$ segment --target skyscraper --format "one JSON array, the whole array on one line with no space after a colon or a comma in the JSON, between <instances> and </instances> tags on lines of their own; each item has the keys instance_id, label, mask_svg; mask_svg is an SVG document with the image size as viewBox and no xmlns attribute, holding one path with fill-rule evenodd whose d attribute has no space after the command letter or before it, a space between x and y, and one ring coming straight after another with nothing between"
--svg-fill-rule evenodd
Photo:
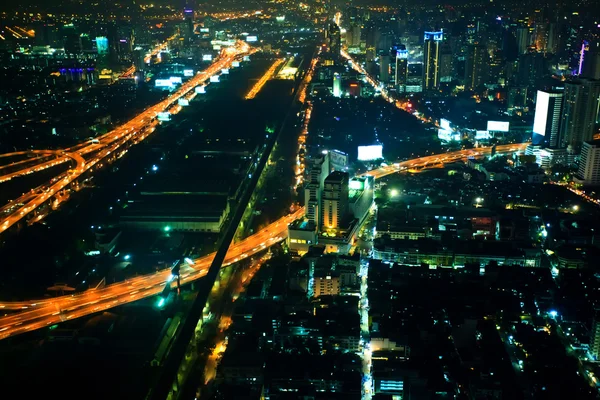
<instances>
[{"instance_id":1,"label":"skyscraper","mask_svg":"<svg viewBox=\"0 0 600 400\"><path fill-rule=\"evenodd\" d=\"M335 72L333 76L333 83L332 87L333 91L333 96L338 98L341 97L341 77L340 73L336 72Z\"/></svg>"},{"instance_id":2,"label":"skyscraper","mask_svg":"<svg viewBox=\"0 0 600 400\"><path fill-rule=\"evenodd\" d=\"M479 43L475 43L468 46L465 67L465 86L470 89L474 89L479 87L485 83L488 70L489 56L486 47Z\"/></svg>"},{"instance_id":3,"label":"skyscraper","mask_svg":"<svg viewBox=\"0 0 600 400\"><path fill-rule=\"evenodd\" d=\"M560 147L565 148L570 147L575 151L579 150L583 142L592 140L596 121L598 114L600 91L600 80L582 78L574 81L566 82L564 96L563 112L560 130Z\"/></svg>"},{"instance_id":4,"label":"skyscraper","mask_svg":"<svg viewBox=\"0 0 600 400\"><path fill-rule=\"evenodd\" d=\"M590 344L589 349L590 347L590 352L594 358L596 360L600 359L600 312L597 310L594 317L591 331Z\"/></svg>"},{"instance_id":5,"label":"skyscraper","mask_svg":"<svg viewBox=\"0 0 600 400\"><path fill-rule=\"evenodd\" d=\"M305 215L306 219L314 223L318 228L321 224L321 205L324 182L330 171L330 164L329 153L315 159L311 160L309 167L309 176L307 184L305 188Z\"/></svg>"},{"instance_id":6,"label":"skyscraper","mask_svg":"<svg viewBox=\"0 0 600 400\"><path fill-rule=\"evenodd\" d=\"M348 197L349 191L349 174L341 171L334 171L325 179L323 191L322 223L323 229L336 229L341 227L344 219L348 213L349 201Z\"/></svg>"},{"instance_id":7,"label":"skyscraper","mask_svg":"<svg viewBox=\"0 0 600 400\"><path fill-rule=\"evenodd\" d=\"M408 74L408 52L404 45L396 51L395 64L395 70L394 83L399 93L403 93L406 91L406 87Z\"/></svg>"},{"instance_id":8,"label":"skyscraper","mask_svg":"<svg viewBox=\"0 0 600 400\"><path fill-rule=\"evenodd\" d=\"M596 140L592 141L584 142L582 146L578 171L576 178L577 182L587 185L595 186L600 185L600 140Z\"/></svg>"},{"instance_id":9,"label":"skyscraper","mask_svg":"<svg viewBox=\"0 0 600 400\"><path fill-rule=\"evenodd\" d=\"M515 36L516 34L516 39L518 54L525 54L528 50L530 38L529 28L525 26L521 26L516 29Z\"/></svg>"},{"instance_id":10,"label":"skyscraper","mask_svg":"<svg viewBox=\"0 0 600 400\"><path fill-rule=\"evenodd\" d=\"M561 117L563 102L563 93L561 92L538 90L537 95L535 115L532 138L533 145L542 145L554 148L558 148L560 142L559 137Z\"/></svg>"},{"instance_id":11,"label":"skyscraper","mask_svg":"<svg viewBox=\"0 0 600 400\"><path fill-rule=\"evenodd\" d=\"M389 53L385 52L387 53L381 53L379 56L380 69L379 74L379 80L386 86L389 84L390 80L390 57Z\"/></svg>"},{"instance_id":12,"label":"skyscraper","mask_svg":"<svg viewBox=\"0 0 600 400\"><path fill-rule=\"evenodd\" d=\"M439 71L440 53L441 43L443 39L443 31L438 32L425 32L424 39L424 60L423 64L424 72L424 82L423 89L426 90L438 89L440 80Z\"/></svg>"},{"instance_id":13,"label":"skyscraper","mask_svg":"<svg viewBox=\"0 0 600 400\"><path fill-rule=\"evenodd\" d=\"M329 25L327 32L327 42L330 53L333 60L335 62L339 60L341 49L341 32L339 26L332 22Z\"/></svg>"}]
</instances>

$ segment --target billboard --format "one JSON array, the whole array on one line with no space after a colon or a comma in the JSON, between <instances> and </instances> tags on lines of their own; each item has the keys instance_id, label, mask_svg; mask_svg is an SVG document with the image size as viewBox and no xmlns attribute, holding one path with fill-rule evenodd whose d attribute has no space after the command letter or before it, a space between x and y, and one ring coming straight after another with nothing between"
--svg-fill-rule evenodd
<instances>
[{"instance_id":1,"label":"billboard","mask_svg":"<svg viewBox=\"0 0 600 400\"><path fill-rule=\"evenodd\" d=\"M533 133L544 136L546 132L550 101L550 94L546 92L538 90L537 95L535 114L533 129Z\"/></svg>"},{"instance_id":2,"label":"billboard","mask_svg":"<svg viewBox=\"0 0 600 400\"><path fill-rule=\"evenodd\" d=\"M206 91L205 86L199 86L195 87L195 92L198 94L202 94L206 93Z\"/></svg>"},{"instance_id":3,"label":"billboard","mask_svg":"<svg viewBox=\"0 0 600 400\"><path fill-rule=\"evenodd\" d=\"M210 54L204 54L202 58L203 61L211 61L212 59L212 55Z\"/></svg>"},{"instance_id":4,"label":"billboard","mask_svg":"<svg viewBox=\"0 0 600 400\"><path fill-rule=\"evenodd\" d=\"M247 42L257 42L258 40L257 36L247 36L246 39Z\"/></svg>"},{"instance_id":5,"label":"billboard","mask_svg":"<svg viewBox=\"0 0 600 400\"><path fill-rule=\"evenodd\" d=\"M214 75L210 77L210 82L219 82L219 75Z\"/></svg>"},{"instance_id":6,"label":"billboard","mask_svg":"<svg viewBox=\"0 0 600 400\"><path fill-rule=\"evenodd\" d=\"M488 121L487 124L487 129L488 131L501 132L509 132L509 127L510 123L509 122L497 121Z\"/></svg>"},{"instance_id":7,"label":"billboard","mask_svg":"<svg viewBox=\"0 0 600 400\"><path fill-rule=\"evenodd\" d=\"M232 63L232 67L234 67L235 68L240 66L240 62L238 61L233 61Z\"/></svg>"},{"instance_id":8,"label":"billboard","mask_svg":"<svg viewBox=\"0 0 600 400\"><path fill-rule=\"evenodd\" d=\"M178 105L183 107L184 106L189 106L189 100L188 100L184 98L179 98L178 101Z\"/></svg>"},{"instance_id":9,"label":"billboard","mask_svg":"<svg viewBox=\"0 0 600 400\"><path fill-rule=\"evenodd\" d=\"M383 146L381 145L371 145L369 146L358 146L358 160L363 161L367 161L381 159L383 158L382 154L382 150Z\"/></svg>"},{"instance_id":10,"label":"billboard","mask_svg":"<svg viewBox=\"0 0 600 400\"><path fill-rule=\"evenodd\" d=\"M171 83L176 84L181 84L182 82L182 78L180 77L170 77L169 80Z\"/></svg>"},{"instance_id":11,"label":"billboard","mask_svg":"<svg viewBox=\"0 0 600 400\"><path fill-rule=\"evenodd\" d=\"M183 72L184 76L187 77L192 77L194 75L194 71L191 69L185 69Z\"/></svg>"},{"instance_id":12,"label":"billboard","mask_svg":"<svg viewBox=\"0 0 600 400\"><path fill-rule=\"evenodd\" d=\"M155 82L155 87L168 88L173 88L174 84L173 83L170 79L156 79Z\"/></svg>"},{"instance_id":13,"label":"billboard","mask_svg":"<svg viewBox=\"0 0 600 400\"><path fill-rule=\"evenodd\" d=\"M333 170L343 171L347 171L348 161L348 156L347 154L337 150L329 150L330 165Z\"/></svg>"},{"instance_id":14,"label":"billboard","mask_svg":"<svg viewBox=\"0 0 600 400\"><path fill-rule=\"evenodd\" d=\"M170 121L171 119L171 114L168 112L162 112L158 113L157 119L160 121Z\"/></svg>"},{"instance_id":15,"label":"billboard","mask_svg":"<svg viewBox=\"0 0 600 400\"><path fill-rule=\"evenodd\" d=\"M243 55L243 61L250 61L250 56L245 55L244 57Z\"/></svg>"},{"instance_id":16,"label":"billboard","mask_svg":"<svg viewBox=\"0 0 600 400\"><path fill-rule=\"evenodd\" d=\"M226 75L229 74L229 69L227 68L223 68L221 71L221 73Z\"/></svg>"},{"instance_id":17,"label":"billboard","mask_svg":"<svg viewBox=\"0 0 600 400\"><path fill-rule=\"evenodd\" d=\"M107 37L99 36L100 37L96 37L96 41L97 53L100 55L104 55L109 53L109 46Z\"/></svg>"},{"instance_id":18,"label":"billboard","mask_svg":"<svg viewBox=\"0 0 600 400\"><path fill-rule=\"evenodd\" d=\"M205 33L207 33L211 30L208 28L200 28L200 32Z\"/></svg>"}]
</instances>

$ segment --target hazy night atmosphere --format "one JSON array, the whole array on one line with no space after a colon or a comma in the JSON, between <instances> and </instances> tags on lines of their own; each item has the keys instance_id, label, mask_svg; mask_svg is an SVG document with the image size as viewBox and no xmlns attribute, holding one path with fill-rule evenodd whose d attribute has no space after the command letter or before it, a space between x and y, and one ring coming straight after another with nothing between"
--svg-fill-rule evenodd
<instances>
[{"instance_id":1,"label":"hazy night atmosphere","mask_svg":"<svg viewBox=\"0 0 600 400\"><path fill-rule=\"evenodd\" d=\"M0 3L0 399L107 400L600 400L600 0L24 0Z\"/></svg>"}]
</instances>

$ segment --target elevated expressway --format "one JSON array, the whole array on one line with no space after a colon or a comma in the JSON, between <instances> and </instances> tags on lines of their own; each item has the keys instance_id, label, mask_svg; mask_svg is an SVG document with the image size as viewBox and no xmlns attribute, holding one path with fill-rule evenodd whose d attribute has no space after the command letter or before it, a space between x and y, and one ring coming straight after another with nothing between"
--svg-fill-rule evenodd
<instances>
[{"instance_id":1,"label":"elevated expressway","mask_svg":"<svg viewBox=\"0 0 600 400\"><path fill-rule=\"evenodd\" d=\"M257 51L243 42L237 42L235 46L224 49L219 56L208 68L192 77L166 99L146 109L135 117L112 131L88 141L63 150L38 150L0 155L0 163L9 160L0 166L0 183L22 176L41 172L67 162L72 164L66 171L60 172L41 185L8 202L0 210L0 235L21 221L35 222L41 219L65 199L69 189L78 190L80 181L84 180L96 170L124 155L130 147L143 140L154 131L158 121L157 117L160 112L178 113L182 107L177 104L179 99L192 99L196 94L194 89L209 80L211 76L220 74L222 69L230 67L232 62ZM41 207L45 205L52 207Z\"/></svg>"},{"instance_id":2,"label":"elevated expressway","mask_svg":"<svg viewBox=\"0 0 600 400\"><path fill-rule=\"evenodd\" d=\"M97 289L92 289L76 294L45 299L15 302L0 302L0 311L8 311L6 316L0 318L0 339L30 331L71 319L80 317L145 298L159 294L170 281L170 269L165 269L154 273L136 277ZM300 209L276 221L262 230L232 245L228 250L223 267L259 253L268 247L287 238L287 225L304 215L304 208ZM379 178L410 168L423 168L465 160L471 157L480 158L490 154L492 150L490 147L464 150L415 158L364 173ZM192 261L194 262L181 269L181 283L188 283L203 277L206 273L214 256L212 254ZM527 143L498 146L496 150L497 154L507 154L523 150Z\"/></svg>"}]
</instances>

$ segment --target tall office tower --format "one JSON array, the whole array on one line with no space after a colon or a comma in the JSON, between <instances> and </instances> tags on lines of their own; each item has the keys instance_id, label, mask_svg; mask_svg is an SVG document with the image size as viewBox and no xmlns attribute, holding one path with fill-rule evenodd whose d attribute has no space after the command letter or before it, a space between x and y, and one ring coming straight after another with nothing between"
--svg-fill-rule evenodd
<instances>
[{"instance_id":1,"label":"tall office tower","mask_svg":"<svg viewBox=\"0 0 600 400\"><path fill-rule=\"evenodd\" d=\"M478 43L473 44L468 46L465 65L465 86L470 89L474 89L483 85L486 81L489 62L489 55L485 46Z\"/></svg>"},{"instance_id":2,"label":"tall office tower","mask_svg":"<svg viewBox=\"0 0 600 400\"><path fill-rule=\"evenodd\" d=\"M439 72L440 78L440 82L450 82L453 77L453 62L454 58L450 44L446 42L443 42L440 52Z\"/></svg>"},{"instance_id":3,"label":"tall office tower","mask_svg":"<svg viewBox=\"0 0 600 400\"><path fill-rule=\"evenodd\" d=\"M583 142L581 150L578 172L575 180L585 185L594 186L600 185L600 140L589 141Z\"/></svg>"},{"instance_id":4,"label":"tall office tower","mask_svg":"<svg viewBox=\"0 0 600 400\"><path fill-rule=\"evenodd\" d=\"M565 148L569 147L577 152L581 146L583 142L592 140L596 121L598 114L600 91L600 81L592 79L583 78L575 81L565 82L563 113L560 129L560 147Z\"/></svg>"},{"instance_id":5,"label":"tall office tower","mask_svg":"<svg viewBox=\"0 0 600 400\"><path fill-rule=\"evenodd\" d=\"M376 26L371 22L365 23L365 53L366 69L368 73L373 73L373 66L376 54Z\"/></svg>"},{"instance_id":6,"label":"tall office tower","mask_svg":"<svg viewBox=\"0 0 600 400\"><path fill-rule=\"evenodd\" d=\"M318 227L321 223L321 205L323 189L325 180L330 172L330 162L329 153L315 159L310 160L309 169L309 175L305 189L305 217L312 222Z\"/></svg>"},{"instance_id":7,"label":"tall office tower","mask_svg":"<svg viewBox=\"0 0 600 400\"><path fill-rule=\"evenodd\" d=\"M72 55L81 54L83 49L82 42L80 34L74 32L70 32L65 35L65 40L64 45L65 53Z\"/></svg>"},{"instance_id":8,"label":"tall office tower","mask_svg":"<svg viewBox=\"0 0 600 400\"><path fill-rule=\"evenodd\" d=\"M405 46L401 45L399 49L396 51L395 64L395 70L394 83L398 92L402 93L406 92L406 87L408 75L408 50L406 50Z\"/></svg>"},{"instance_id":9,"label":"tall office tower","mask_svg":"<svg viewBox=\"0 0 600 400\"><path fill-rule=\"evenodd\" d=\"M590 338L590 342L589 351L596 361L600 359L600 311L596 310L591 331L590 332L591 336Z\"/></svg>"},{"instance_id":10,"label":"tall office tower","mask_svg":"<svg viewBox=\"0 0 600 400\"><path fill-rule=\"evenodd\" d=\"M559 47L559 25L554 22L548 24L547 31L547 41L545 51L551 54L557 54Z\"/></svg>"},{"instance_id":11,"label":"tall office tower","mask_svg":"<svg viewBox=\"0 0 600 400\"><path fill-rule=\"evenodd\" d=\"M379 78L380 82L384 84L386 86L389 84L390 80L390 57L389 53L382 53L379 57L380 68L379 73Z\"/></svg>"},{"instance_id":12,"label":"tall office tower","mask_svg":"<svg viewBox=\"0 0 600 400\"><path fill-rule=\"evenodd\" d=\"M563 92L547 91L538 90L537 95L535 115L532 137L532 144L547 146L551 148L558 148L560 142L559 137L561 117L563 102Z\"/></svg>"},{"instance_id":13,"label":"tall office tower","mask_svg":"<svg viewBox=\"0 0 600 400\"><path fill-rule=\"evenodd\" d=\"M538 80L548 75L547 62L543 54L534 52L529 52L519 57L518 76L518 82L520 85L527 86L531 88L536 87Z\"/></svg>"},{"instance_id":14,"label":"tall office tower","mask_svg":"<svg viewBox=\"0 0 600 400\"><path fill-rule=\"evenodd\" d=\"M600 79L600 43L591 43L589 46L589 50L584 57L586 57L582 72L582 76L589 78L596 79Z\"/></svg>"},{"instance_id":15,"label":"tall office tower","mask_svg":"<svg viewBox=\"0 0 600 400\"><path fill-rule=\"evenodd\" d=\"M441 45L443 38L443 31L437 32L425 32L424 37L424 60L423 64L424 72L424 79L423 90L430 90L439 88L440 76L439 77L440 51Z\"/></svg>"},{"instance_id":16,"label":"tall office tower","mask_svg":"<svg viewBox=\"0 0 600 400\"><path fill-rule=\"evenodd\" d=\"M194 36L194 13L193 0L186 0L186 4L185 4L183 12L185 24L185 28L184 37L188 40L192 40Z\"/></svg>"},{"instance_id":17,"label":"tall office tower","mask_svg":"<svg viewBox=\"0 0 600 400\"><path fill-rule=\"evenodd\" d=\"M349 205L349 174L341 171L334 171L325 179L322 197L322 225L323 229L337 229L341 227L344 219L348 215Z\"/></svg>"},{"instance_id":18,"label":"tall office tower","mask_svg":"<svg viewBox=\"0 0 600 400\"><path fill-rule=\"evenodd\" d=\"M348 47L360 47L361 35L361 27L360 23L356 22L354 22L350 27L346 34L346 42Z\"/></svg>"},{"instance_id":19,"label":"tall office tower","mask_svg":"<svg viewBox=\"0 0 600 400\"><path fill-rule=\"evenodd\" d=\"M340 29L338 25L332 22L329 25L327 32L327 42L331 57L335 62L339 60L340 56L341 48L341 33Z\"/></svg>"},{"instance_id":20,"label":"tall office tower","mask_svg":"<svg viewBox=\"0 0 600 400\"><path fill-rule=\"evenodd\" d=\"M516 38L517 48L518 54L523 54L527 53L529 45L530 39L529 28L525 26L521 26L516 29Z\"/></svg>"},{"instance_id":21,"label":"tall office tower","mask_svg":"<svg viewBox=\"0 0 600 400\"><path fill-rule=\"evenodd\" d=\"M336 72L335 72L333 76L333 82L332 89L334 98L335 97L341 97L341 77L340 73Z\"/></svg>"}]
</instances>

